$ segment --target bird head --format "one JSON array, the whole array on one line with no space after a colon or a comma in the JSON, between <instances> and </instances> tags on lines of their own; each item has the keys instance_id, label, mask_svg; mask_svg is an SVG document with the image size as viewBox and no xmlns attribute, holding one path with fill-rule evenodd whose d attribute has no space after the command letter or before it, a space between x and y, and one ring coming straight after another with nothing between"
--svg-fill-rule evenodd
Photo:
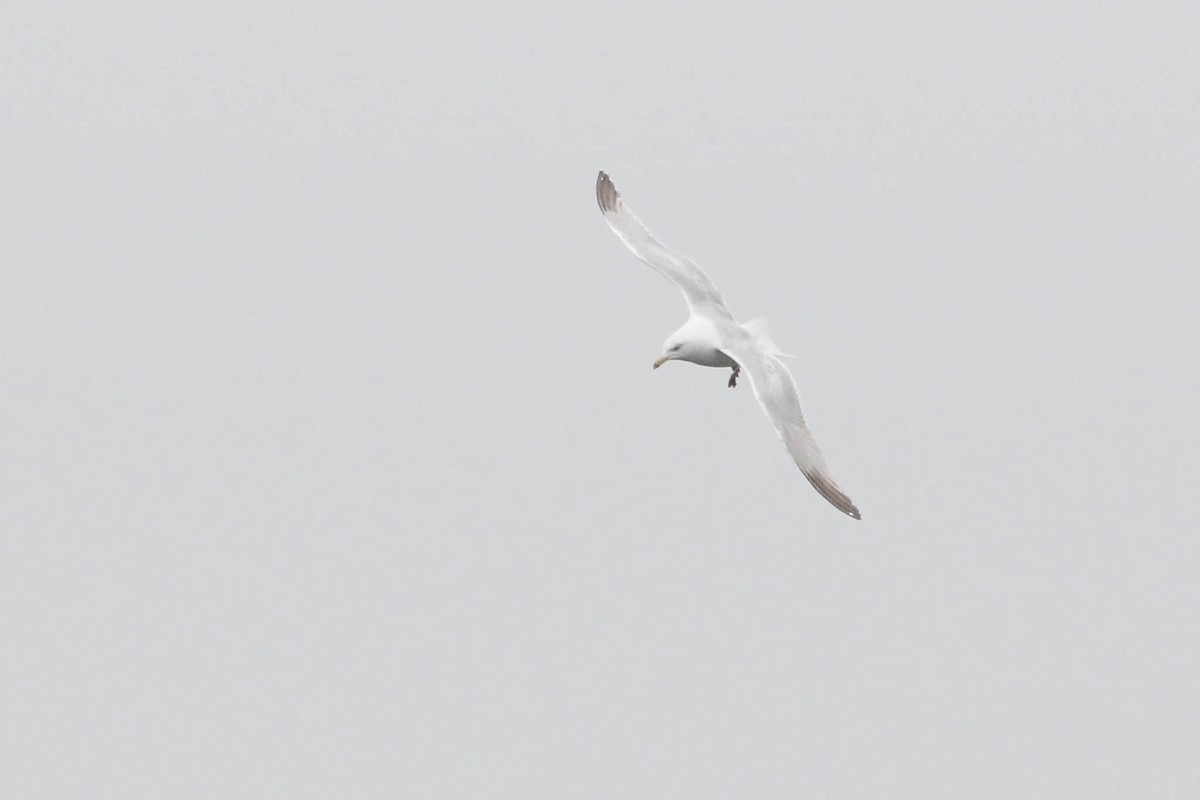
<instances>
[{"instance_id":1,"label":"bird head","mask_svg":"<svg viewBox=\"0 0 1200 800\"><path fill-rule=\"evenodd\" d=\"M664 342L663 353L653 364L653 368L656 369L668 361L680 359L685 357L687 350L688 343L684 340L673 337Z\"/></svg>"}]
</instances>

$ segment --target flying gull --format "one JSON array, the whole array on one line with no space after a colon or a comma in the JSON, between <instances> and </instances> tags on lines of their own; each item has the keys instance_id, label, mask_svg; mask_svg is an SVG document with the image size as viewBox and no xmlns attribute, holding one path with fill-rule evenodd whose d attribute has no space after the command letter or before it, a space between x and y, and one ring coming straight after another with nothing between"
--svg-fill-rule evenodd
<instances>
[{"instance_id":1,"label":"flying gull","mask_svg":"<svg viewBox=\"0 0 1200 800\"><path fill-rule=\"evenodd\" d=\"M732 389L743 372L748 376L754 394L799 468L815 489L836 508L855 519L862 519L859 510L833 479L823 456L804 419L796 386L789 371L778 357L782 355L766 335L765 325L758 321L739 324L728 309L720 293L704 272L688 259L663 246L646 228L624 202L608 175L601 170L596 182L596 197L607 223L628 248L642 261L672 281L681 291L689 310L689 320L666 339L662 356L653 363L655 369L670 360L688 361L703 366L732 369L727 385Z\"/></svg>"}]
</instances>

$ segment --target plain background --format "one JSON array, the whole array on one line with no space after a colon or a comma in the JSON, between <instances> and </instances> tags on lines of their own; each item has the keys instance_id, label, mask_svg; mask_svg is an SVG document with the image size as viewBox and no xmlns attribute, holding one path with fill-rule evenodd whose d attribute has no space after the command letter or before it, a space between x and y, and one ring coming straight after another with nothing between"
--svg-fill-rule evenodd
<instances>
[{"instance_id":1,"label":"plain background","mask_svg":"<svg viewBox=\"0 0 1200 800\"><path fill-rule=\"evenodd\" d=\"M1200 426L1197 421L1200 278L1200 7L1193 3L609 4L7 2L0 5L0 156L3 160L0 441L0 795L16 798L698 798L1179 798L1200 796ZM686 312L675 289L629 255L603 223L592 196L596 170L605 168L655 234L705 267L742 319L766 315L795 372L818 440L865 519L856 524L820 500L791 464L746 387L725 389L726 372L651 363Z\"/></svg>"}]
</instances>

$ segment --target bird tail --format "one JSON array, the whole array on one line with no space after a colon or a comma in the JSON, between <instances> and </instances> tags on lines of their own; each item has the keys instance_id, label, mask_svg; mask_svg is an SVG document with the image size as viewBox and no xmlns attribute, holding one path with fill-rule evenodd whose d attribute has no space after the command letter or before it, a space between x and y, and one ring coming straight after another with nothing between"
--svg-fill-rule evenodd
<instances>
[{"instance_id":1,"label":"bird tail","mask_svg":"<svg viewBox=\"0 0 1200 800\"><path fill-rule=\"evenodd\" d=\"M768 353L774 356L779 357L793 358L795 356L783 352L774 342L770 337L768 330L767 322L765 318L758 318L742 324L742 327L750 333Z\"/></svg>"}]
</instances>

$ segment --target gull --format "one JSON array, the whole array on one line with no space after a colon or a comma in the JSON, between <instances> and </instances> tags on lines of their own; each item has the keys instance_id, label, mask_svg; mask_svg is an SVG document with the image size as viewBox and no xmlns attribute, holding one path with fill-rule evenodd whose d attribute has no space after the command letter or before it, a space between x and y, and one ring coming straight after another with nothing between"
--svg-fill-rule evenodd
<instances>
[{"instance_id":1,"label":"gull","mask_svg":"<svg viewBox=\"0 0 1200 800\"><path fill-rule=\"evenodd\" d=\"M661 355L652 365L656 369L669 361L686 361L708 367L732 369L727 386L732 389L743 372L748 376L752 391L801 472L821 496L851 518L862 519L858 508L835 482L802 413L797 387L789 371L778 357L783 355L767 336L765 324L760 320L739 324L728 309L722 296L708 277L695 263L662 245L627 206L609 176L601 170L596 182L596 197L606 222L637 258L669 279L682 293L689 311L689 320L667 338Z\"/></svg>"}]
</instances>

